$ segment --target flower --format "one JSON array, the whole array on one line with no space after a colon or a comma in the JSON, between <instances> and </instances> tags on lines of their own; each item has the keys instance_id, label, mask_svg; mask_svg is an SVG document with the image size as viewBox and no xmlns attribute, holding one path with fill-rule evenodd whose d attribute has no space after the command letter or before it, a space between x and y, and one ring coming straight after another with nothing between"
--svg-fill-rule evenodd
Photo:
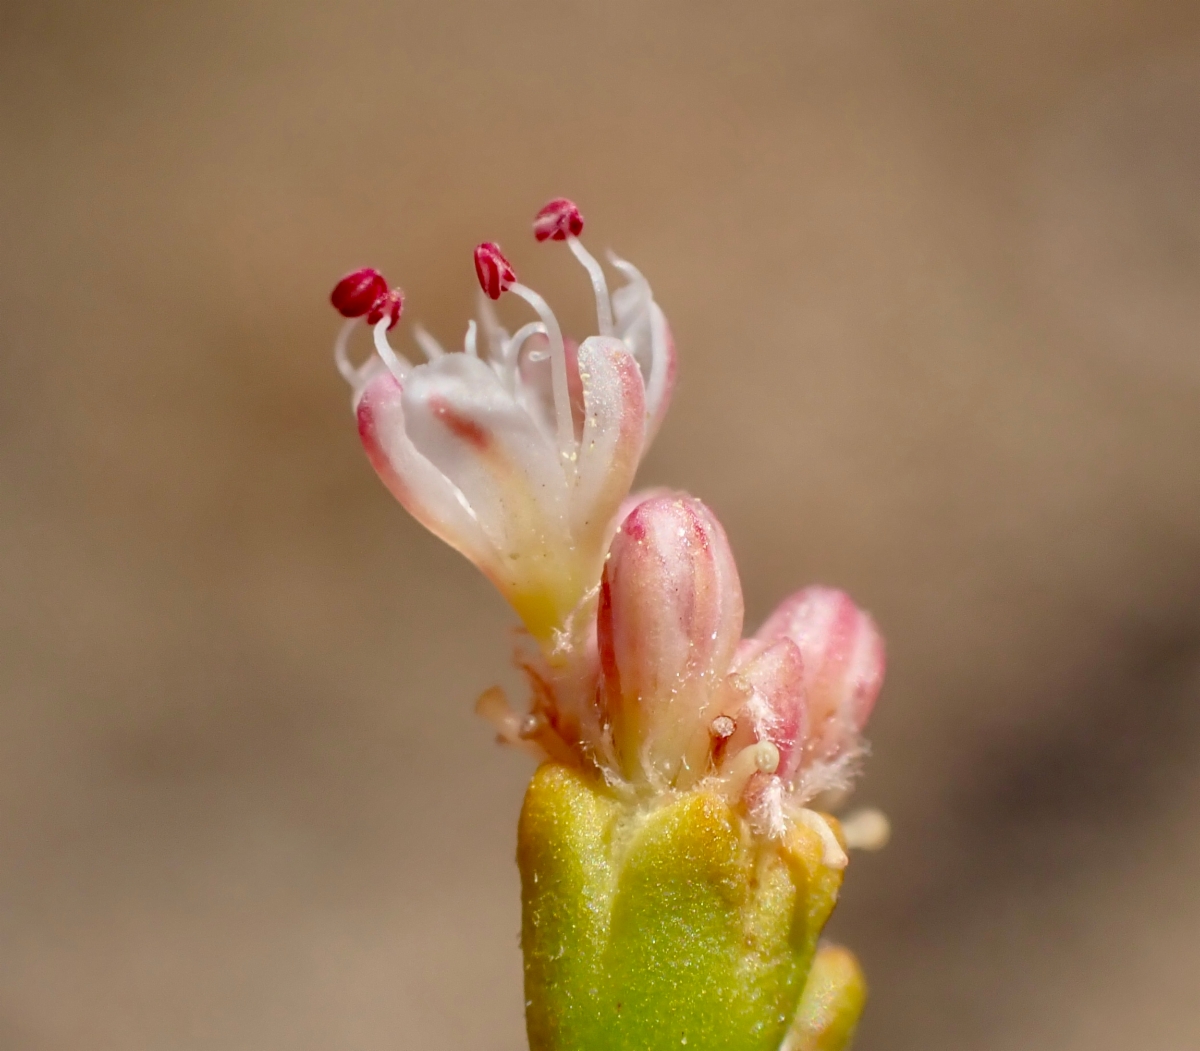
<instances>
[{"instance_id":1,"label":"flower","mask_svg":"<svg viewBox=\"0 0 1200 1051\"><path fill-rule=\"evenodd\" d=\"M479 320L469 322L462 353L447 353L424 329L412 329L426 362L416 365L393 348L387 335L404 313L404 294L370 267L347 274L332 291L332 304L347 319L335 344L335 360L350 384L362 443L384 484L419 521L474 562L492 580L525 622L516 658L532 689L529 714L518 716L498 687L484 692L475 706L504 741L544 759L529 785L518 827L527 1030L532 1051L666 1051L686 1044L697 1051L757 1051L844 1046L863 1003L863 985L852 958L816 945L839 892L848 846L882 846L888 823L877 811L862 812L844 825L818 811L848 788L865 747L861 735L882 684L885 649L874 621L840 590L811 586L785 600L753 636L743 639L743 596L730 542L712 510L691 496L662 489L629 496L634 474L663 417L674 383L675 353L668 325L643 276L627 262L609 256L627 283L610 295L605 271L579 240L585 222L574 202L556 197L538 212L532 228L537 242L563 242L587 272L595 295L597 332L578 344L564 337L549 304L525 284L496 242L478 244ZM524 301L538 317L508 334L491 305L508 293ZM351 364L347 344L359 317L373 330L374 352L362 365Z\"/></svg>"},{"instance_id":2,"label":"flower","mask_svg":"<svg viewBox=\"0 0 1200 1051\"><path fill-rule=\"evenodd\" d=\"M665 318L643 276L627 261L609 257L627 283L610 296L604 271L577 239L584 222L575 205L560 198L551 203L562 223L551 239L564 240L590 276L596 299L598 332L577 345L563 336L555 316L541 296L517 281L516 273L497 245L488 241L476 248L475 263L482 291L493 300L509 291L530 305L539 318L508 334L485 299L480 302L480 322L469 322L463 353L448 353L421 328L413 333L427 360L415 365L390 345L385 332L398 320L404 300L398 288L389 293L379 272L368 269L348 274L334 290L333 303L348 318L334 347L338 367L351 386L360 435L371 462L389 490L424 525L479 566L518 612L529 632L551 656L569 655L591 618L602 564L622 501L666 409L674 379L674 346ZM351 364L347 344L357 318L367 313L376 352L362 365ZM546 218L539 212L534 234L542 240ZM478 348L481 328L487 351Z\"/></svg>"},{"instance_id":3,"label":"flower","mask_svg":"<svg viewBox=\"0 0 1200 1051\"><path fill-rule=\"evenodd\" d=\"M885 650L875 623L840 590L812 586L786 599L753 637L742 640L743 599L730 543L712 511L695 498L665 490L628 496L636 469L662 419L674 381L674 350L668 326L644 279L629 263L611 258L628 282L610 296L604 270L579 241L584 219L572 201L557 197L537 213L533 231L538 242L564 242L589 275L595 297L598 332L577 344L565 338L549 305L521 281L498 244L484 241L473 257L481 292L479 322L470 321L462 353L448 353L419 327L413 333L427 360L416 366L392 347L386 335L403 311L403 294L372 268L355 271L339 281L331 300L348 319L335 347L338 366L352 386L359 431L370 460L389 489L418 520L480 567L516 609L535 645L517 654L534 695L528 716L517 716L498 689L486 692L476 706L506 742L601 776L608 786L629 799L649 799L706 786L741 808L759 832L777 837L800 822L820 830L831 858L845 857L831 830L807 805L847 788L863 749L861 734L882 683ZM508 334L490 304L508 293L525 301L539 318ZM350 364L346 343L357 316L373 328L375 354L361 367Z\"/></svg>"}]
</instances>

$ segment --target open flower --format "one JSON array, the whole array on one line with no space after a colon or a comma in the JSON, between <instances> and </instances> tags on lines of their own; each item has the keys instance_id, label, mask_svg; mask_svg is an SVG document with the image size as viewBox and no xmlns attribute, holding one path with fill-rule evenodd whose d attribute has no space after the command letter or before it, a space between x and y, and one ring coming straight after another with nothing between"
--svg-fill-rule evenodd
<instances>
[{"instance_id":1,"label":"open flower","mask_svg":"<svg viewBox=\"0 0 1200 1051\"><path fill-rule=\"evenodd\" d=\"M560 198L546 207L534 222L538 240L563 240L587 270L595 292L598 332L577 345L564 337L554 314L540 295L517 281L515 271L495 243L480 244L474 257L481 288L490 300L509 292L526 301L538 317L510 334L500 325L487 299L482 300L480 322L470 321L462 353L448 353L422 329L413 333L427 361L415 365L391 346L386 335L399 316L404 301L398 290L388 291L377 271L355 271L335 288L333 304L349 318L334 348L339 368L352 387L360 435L374 467L391 492L424 525L479 566L516 609L532 636L551 654L569 649L590 618L600 572L619 508L668 403L674 376L674 349L667 323L644 278L630 263L611 257L627 283L610 296L603 270L577 239L584 222L573 204ZM351 364L346 346L356 318L366 314L373 328L375 353L361 367Z\"/></svg>"}]
</instances>

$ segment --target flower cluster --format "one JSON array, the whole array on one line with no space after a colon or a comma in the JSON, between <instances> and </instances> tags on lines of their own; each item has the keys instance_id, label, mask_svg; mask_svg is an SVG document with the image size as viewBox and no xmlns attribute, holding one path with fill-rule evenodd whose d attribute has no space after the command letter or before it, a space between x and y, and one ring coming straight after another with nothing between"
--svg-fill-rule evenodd
<instances>
[{"instance_id":1,"label":"flower cluster","mask_svg":"<svg viewBox=\"0 0 1200 1051\"><path fill-rule=\"evenodd\" d=\"M842 848L807 803L846 786L863 748L860 736L882 682L884 646L872 620L841 592L814 586L789 597L753 636L743 640L743 596L728 539L710 509L686 495L662 491L629 497L633 476L665 413L674 382L675 351L669 328L646 280L630 263L608 256L626 283L610 295L605 270L580 242L584 219L573 202L556 198L538 213L533 226L537 241L563 241L584 268L595 293L597 332L578 343L566 338L545 299L518 281L514 268L495 242L478 245L474 262L482 293L479 320L469 322L462 353L448 353L422 329L413 332L426 360L417 366L391 346L387 335L403 310L403 295L372 269L348 274L333 291L333 304L348 318L334 351L340 370L351 384L361 439L384 484L419 521L474 562L517 610L532 642L519 656L534 694L529 715L518 717L498 690L487 691L477 706L504 740L551 759L598 773L615 793L650 800L705 785L739 805L762 835L781 836L791 822L818 824L833 859ZM537 317L510 333L501 326L491 302L507 294L523 299ZM357 318L367 319L376 352L360 367L349 362L348 340Z\"/></svg>"}]
</instances>

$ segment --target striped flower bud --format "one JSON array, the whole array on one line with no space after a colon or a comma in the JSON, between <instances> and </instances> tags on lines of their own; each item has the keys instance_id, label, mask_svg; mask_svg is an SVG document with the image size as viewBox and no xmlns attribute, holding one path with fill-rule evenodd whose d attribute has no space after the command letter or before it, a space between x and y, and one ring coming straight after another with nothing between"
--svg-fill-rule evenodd
<instances>
[{"instance_id":1,"label":"striped flower bud","mask_svg":"<svg viewBox=\"0 0 1200 1051\"><path fill-rule=\"evenodd\" d=\"M767 644L785 638L795 643L801 654L809 723L806 756L812 760L831 760L854 749L869 717L882 684L885 666L885 650L882 638L871 616L858 608L846 593L832 588L814 586L799 591L781 603L754 637Z\"/></svg>"},{"instance_id":2,"label":"striped flower bud","mask_svg":"<svg viewBox=\"0 0 1200 1051\"><path fill-rule=\"evenodd\" d=\"M636 784L688 786L709 772L710 723L717 714L717 688L728 669L741 635L744 605L736 569L726 535L710 510L697 500L679 495L652 497L634 508L617 531L602 578L598 630L605 710L620 770Z\"/></svg>"}]
</instances>

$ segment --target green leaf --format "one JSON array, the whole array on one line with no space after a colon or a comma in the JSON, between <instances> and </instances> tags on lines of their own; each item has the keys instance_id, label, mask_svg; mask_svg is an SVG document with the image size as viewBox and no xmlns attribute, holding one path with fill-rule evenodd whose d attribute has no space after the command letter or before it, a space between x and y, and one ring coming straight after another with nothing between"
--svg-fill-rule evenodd
<instances>
[{"instance_id":1,"label":"green leaf","mask_svg":"<svg viewBox=\"0 0 1200 1051\"><path fill-rule=\"evenodd\" d=\"M776 1051L794 1018L820 931L835 902L842 873L823 865L824 848L815 832L800 826L781 842L756 837L742 816L715 793L702 789L668 796L654 806L619 800L607 787L572 768L548 763L539 769L530 786L521 818L518 851L523 887L523 924L528 1032L532 1051Z\"/></svg>"}]
</instances>

